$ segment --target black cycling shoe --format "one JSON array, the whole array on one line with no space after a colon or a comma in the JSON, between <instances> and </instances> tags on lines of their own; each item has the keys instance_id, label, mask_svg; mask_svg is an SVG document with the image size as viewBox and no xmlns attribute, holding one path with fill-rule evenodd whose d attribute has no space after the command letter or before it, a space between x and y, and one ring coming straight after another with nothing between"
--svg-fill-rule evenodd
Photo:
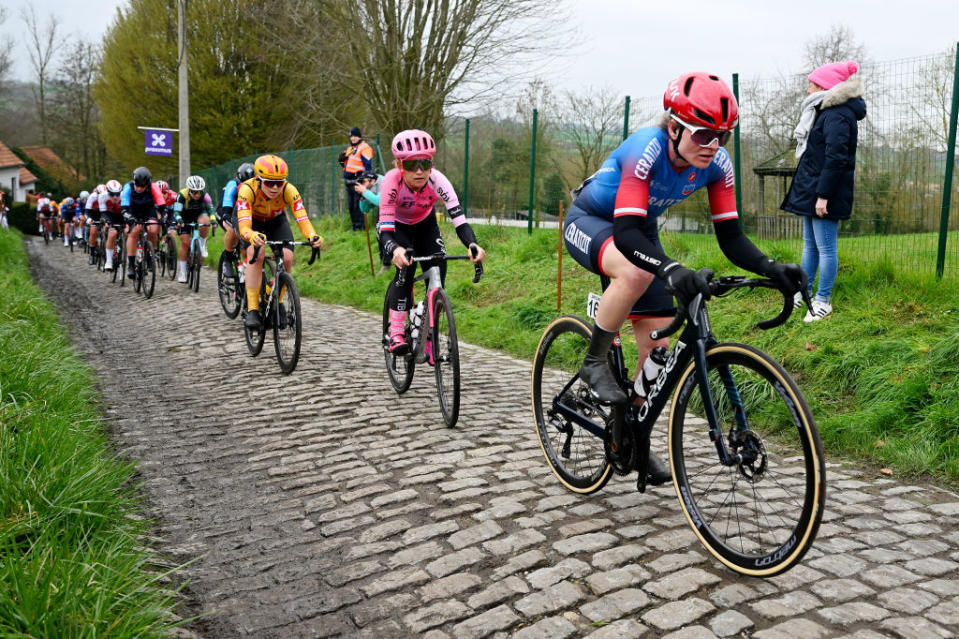
<instances>
[{"instance_id":1,"label":"black cycling shoe","mask_svg":"<svg viewBox=\"0 0 959 639\"><path fill-rule=\"evenodd\" d=\"M279 318L278 323L278 328L282 330L287 328L289 324L289 319L286 308L284 303L278 303L278 314Z\"/></svg>"},{"instance_id":2,"label":"black cycling shoe","mask_svg":"<svg viewBox=\"0 0 959 639\"><path fill-rule=\"evenodd\" d=\"M251 330L258 330L262 324L262 319L259 310L255 309L249 311L244 319L244 326Z\"/></svg>"},{"instance_id":3,"label":"black cycling shoe","mask_svg":"<svg viewBox=\"0 0 959 639\"><path fill-rule=\"evenodd\" d=\"M647 469L647 483L654 486L663 484L670 481L672 477L669 466L650 450Z\"/></svg>"},{"instance_id":4,"label":"black cycling shoe","mask_svg":"<svg viewBox=\"0 0 959 639\"><path fill-rule=\"evenodd\" d=\"M622 403L626 402L626 396L615 380L606 360L588 354L579 372L580 377L590 388L592 394L600 401L606 403Z\"/></svg>"},{"instance_id":5,"label":"black cycling shoe","mask_svg":"<svg viewBox=\"0 0 959 639\"><path fill-rule=\"evenodd\" d=\"M136 273L134 267L128 267L127 272L127 277L132 280L136 278Z\"/></svg>"},{"instance_id":6,"label":"black cycling shoe","mask_svg":"<svg viewBox=\"0 0 959 639\"><path fill-rule=\"evenodd\" d=\"M94 265L96 261L96 257L92 252L89 256L88 261L88 265Z\"/></svg>"}]
</instances>

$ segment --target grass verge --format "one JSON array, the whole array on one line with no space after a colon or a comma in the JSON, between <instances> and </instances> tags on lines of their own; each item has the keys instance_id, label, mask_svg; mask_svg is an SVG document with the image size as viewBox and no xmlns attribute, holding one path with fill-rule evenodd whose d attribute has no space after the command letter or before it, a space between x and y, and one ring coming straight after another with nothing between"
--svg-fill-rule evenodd
<instances>
[{"instance_id":1,"label":"grass verge","mask_svg":"<svg viewBox=\"0 0 959 639\"><path fill-rule=\"evenodd\" d=\"M0 610L0 633L4 636L101 636L130 637L163 636L170 627L174 596L160 584L163 576L155 567L156 557L143 546L148 525L138 517L132 465L119 461L112 453L96 406L98 399L91 382L93 371L74 354L54 310L31 279L21 235L16 232L0 232L0 369Z\"/></svg>"},{"instance_id":2,"label":"grass verge","mask_svg":"<svg viewBox=\"0 0 959 639\"><path fill-rule=\"evenodd\" d=\"M840 269L833 298L834 314L819 323L804 324L798 311L786 325L765 332L754 327L758 321L775 315L783 302L770 291L745 292L711 303L711 317L718 340L748 342L772 354L796 377L810 402L829 454L853 458L906 475L930 475L959 486L959 292L951 275L939 282L926 270L919 272L880 258L864 258L869 238L840 239ZM585 314L587 292L599 292L598 278L582 269L567 254L562 256L562 298L557 309L558 230L496 227L480 226L475 229L488 255L485 279L478 285L471 284L472 269L464 262L451 263L447 282L461 339L530 360L544 326L557 314ZM318 220L317 228L327 241L322 262L306 268L307 251L298 254L296 277L300 293L327 302L348 305L379 314L392 272L372 277L365 233L351 233L345 215ZM663 233L667 253L691 266L712 268L719 274L740 272L724 258L713 236ZM799 262L800 241L778 242L756 240L761 249L778 260ZM450 253L462 248L450 225L441 224ZM929 244L926 235L901 236L904 243ZM373 271L379 269L373 238ZM219 249L213 248L211 262L219 256ZM626 360L635 371L635 356Z\"/></svg>"}]
</instances>

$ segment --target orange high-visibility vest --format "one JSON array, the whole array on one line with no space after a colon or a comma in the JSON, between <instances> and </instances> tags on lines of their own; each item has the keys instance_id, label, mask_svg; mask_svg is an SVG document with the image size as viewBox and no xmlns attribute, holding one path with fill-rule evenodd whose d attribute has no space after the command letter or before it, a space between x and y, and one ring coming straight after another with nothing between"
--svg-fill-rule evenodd
<instances>
[{"instance_id":1,"label":"orange high-visibility vest","mask_svg":"<svg viewBox=\"0 0 959 639\"><path fill-rule=\"evenodd\" d=\"M371 146L362 139L357 145L348 147L346 151L347 159L343 170L349 173L358 173L366 170L362 159L363 157L372 160L374 154Z\"/></svg>"}]
</instances>

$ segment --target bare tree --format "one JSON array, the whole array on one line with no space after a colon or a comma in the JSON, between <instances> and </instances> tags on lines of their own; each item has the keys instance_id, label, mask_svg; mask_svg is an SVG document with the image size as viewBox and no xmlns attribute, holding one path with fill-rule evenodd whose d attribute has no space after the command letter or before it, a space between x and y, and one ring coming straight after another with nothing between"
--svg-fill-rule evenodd
<instances>
[{"instance_id":1,"label":"bare tree","mask_svg":"<svg viewBox=\"0 0 959 639\"><path fill-rule=\"evenodd\" d=\"M28 48L30 55L30 61L37 78L37 86L35 90L35 97L38 105L41 129L41 137L43 144L47 144L46 89L52 71L50 67L55 51L54 46L57 34L58 20L55 15L50 14L45 28L41 27L34 5L26 5L21 10L21 16L27 28Z\"/></svg>"},{"instance_id":2,"label":"bare tree","mask_svg":"<svg viewBox=\"0 0 959 639\"><path fill-rule=\"evenodd\" d=\"M857 41L851 29L845 25L833 25L827 33L815 37L804 44L804 55L803 62L806 66L807 73L818 67L829 63L850 60L856 60L861 67L868 62L866 47Z\"/></svg>"},{"instance_id":3,"label":"bare tree","mask_svg":"<svg viewBox=\"0 0 959 639\"><path fill-rule=\"evenodd\" d=\"M10 48L7 47L0 50L0 84L12 65L12 53ZM7 11L5 7L0 7L0 26L5 22L7 15Z\"/></svg>"},{"instance_id":4,"label":"bare tree","mask_svg":"<svg viewBox=\"0 0 959 639\"><path fill-rule=\"evenodd\" d=\"M97 45L82 41L70 43L62 52L62 63L52 85L55 90L50 100L51 111L48 117L55 131L52 141L65 158L81 173L88 177L101 174L103 167L103 144L97 128L99 113L94 97L93 89L100 63L100 51Z\"/></svg>"},{"instance_id":5,"label":"bare tree","mask_svg":"<svg viewBox=\"0 0 959 639\"><path fill-rule=\"evenodd\" d=\"M577 151L576 172L572 179L577 182L584 180L597 169L608 153L618 144L617 125L621 124L623 117L623 101L607 87L598 90L588 87L583 95L569 91L565 91L562 118L565 132Z\"/></svg>"},{"instance_id":6,"label":"bare tree","mask_svg":"<svg viewBox=\"0 0 959 639\"><path fill-rule=\"evenodd\" d=\"M522 63L553 44L563 31L563 2L554 0L414 0L410 2L375 0L357 0L344 9L341 25L348 36L348 47L355 64L355 94L363 96L373 118L389 133L415 126L427 129L442 138L445 107L473 99L491 89L496 81L508 75L514 77L532 69L531 65Z\"/></svg>"}]
</instances>

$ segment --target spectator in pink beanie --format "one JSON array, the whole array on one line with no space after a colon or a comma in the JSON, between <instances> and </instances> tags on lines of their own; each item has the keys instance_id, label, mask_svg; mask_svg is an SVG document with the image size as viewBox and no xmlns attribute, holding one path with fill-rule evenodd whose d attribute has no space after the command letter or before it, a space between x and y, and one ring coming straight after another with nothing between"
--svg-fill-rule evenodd
<instances>
[{"instance_id":1,"label":"spectator in pink beanie","mask_svg":"<svg viewBox=\"0 0 959 639\"><path fill-rule=\"evenodd\" d=\"M810 293L818 271L818 285L812 307L803 319L807 323L821 320L832 312L832 291L838 269L838 225L840 220L850 219L853 203L855 160L858 138L858 121L867 116L861 79L857 74L859 67L855 61L829 63L819 67L809 74L807 96L802 103L799 123L794 132L797 143L796 153L799 161L792 183L781 206L785 210L804 217L802 267L809 277ZM801 305L801 297L797 293L796 306Z\"/></svg>"}]
</instances>

